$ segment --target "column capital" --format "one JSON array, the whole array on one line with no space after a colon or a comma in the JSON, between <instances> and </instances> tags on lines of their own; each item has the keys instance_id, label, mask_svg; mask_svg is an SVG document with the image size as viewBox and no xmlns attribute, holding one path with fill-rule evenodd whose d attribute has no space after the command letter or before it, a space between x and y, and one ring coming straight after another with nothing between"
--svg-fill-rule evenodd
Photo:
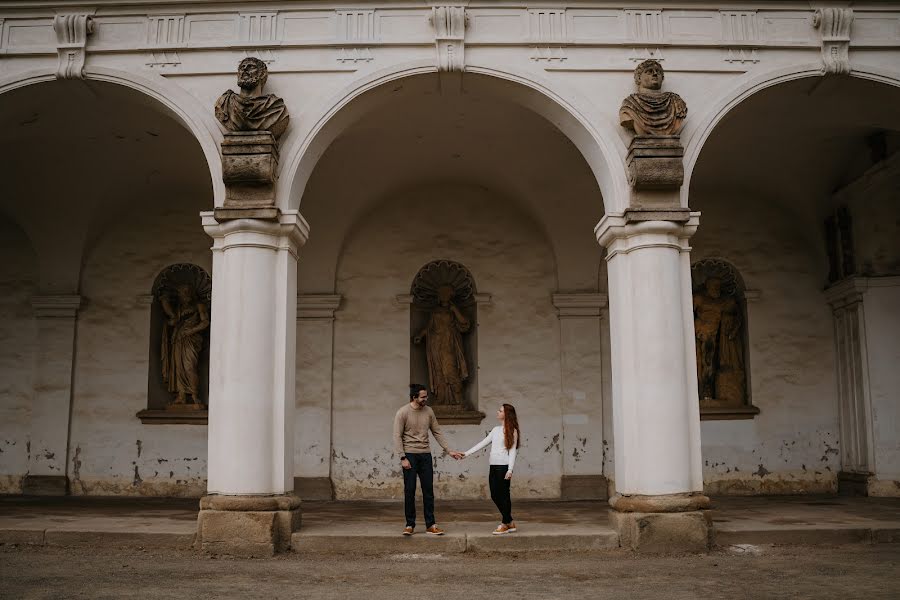
<instances>
[{"instance_id":1,"label":"column capital","mask_svg":"<svg viewBox=\"0 0 900 600\"><path fill-rule=\"evenodd\" d=\"M589 317L600 317L602 309L608 307L608 296L604 293L558 293L552 295L552 302L558 313L560 319L566 318Z\"/></svg>"},{"instance_id":2,"label":"column capital","mask_svg":"<svg viewBox=\"0 0 900 600\"><path fill-rule=\"evenodd\" d=\"M333 320L335 311L339 308L342 298L342 294L299 294L297 298L297 318L304 320Z\"/></svg>"},{"instance_id":3,"label":"column capital","mask_svg":"<svg viewBox=\"0 0 900 600\"><path fill-rule=\"evenodd\" d=\"M607 260L620 253L627 253L645 247L669 247L682 251L689 251L688 241L698 228L700 212L690 212L687 221L655 220L633 221L625 214L606 214L595 228L595 234L599 243L608 249Z\"/></svg>"},{"instance_id":4,"label":"column capital","mask_svg":"<svg viewBox=\"0 0 900 600\"><path fill-rule=\"evenodd\" d=\"M297 210L279 211L276 220L268 220L249 218L228 219L220 221L216 219L214 211L201 212L202 225L207 234L214 239L213 252L228 250L235 247L255 247L276 250L288 250L296 259L300 248L308 241L309 225Z\"/></svg>"},{"instance_id":5,"label":"column capital","mask_svg":"<svg viewBox=\"0 0 900 600\"><path fill-rule=\"evenodd\" d=\"M75 318L82 302L82 296L75 294L65 294L61 295L36 295L31 298L31 302L34 312L35 318Z\"/></svg>"},{"instance_id":6,"label":"column capital","mask_svg":"<svg viewBox=\"0 0 900 600\"><path fill-rule=\"evenodd\" d=\"M887 277L852 277L846 278L825 289L825 299L835 311L845 307L861 302L867 290L873 287L889 287L900 286L900 276L891 276Z\"/></svg>"}]
</instances>

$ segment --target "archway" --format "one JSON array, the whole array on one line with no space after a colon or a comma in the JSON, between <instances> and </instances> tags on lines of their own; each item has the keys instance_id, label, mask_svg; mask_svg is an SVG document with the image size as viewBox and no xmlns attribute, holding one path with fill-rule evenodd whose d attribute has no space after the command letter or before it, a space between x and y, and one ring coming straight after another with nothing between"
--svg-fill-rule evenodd
<instances>
[{"instance_id":1,"label":"archway","mask_svg":"<svg viewBox=\"0 0 900 600\"><path fill-rule=\"evenodd\" d=\"M599 296L607 283L597 281L602 254L592 230L603 214L604 199L595 173L579 148L556 125L518 99L503 95L511 85L482 74L465 74L460 95L442 95L436 74L407 77L357 97L338 118L342 128L318 160L306 182L298 172L296 185L304 184L302 198L294 198L312 230L299 264L300 318L298 329L298 406L295 461L300 478L333 476L339 498L397 496L399 479L391 476L390 418L403 401L409 377L409 285L419 268L433 260L453 260L470 268L484 294L479 305L478 366L478 409L489 414L499 398L521 403L533 419L530 443L551 448L541 457L535 456L534 474L526 493L536 497L559 497L561 479L568 474L603 476L603 364ZM561 292L585 296L597 306L577 333L562 332L553 297ZM454 478L443 483L449 496L478 496L480 481L467 481L459 468L449 465ZM338 307L333 324L305 306L326 298ZM449 431L468 444L479 424L454 424ZM579 403L580 419L563 423L570 401ZM561 353L566 352L576 373L562 377ZM367 445L374 455L363 457L360 444Z\"/></svg>"},{"instance_id":2,"label":"archway","mask_svg":"<svg viewBox=\"0 0 900 600\"><path fill-rule=\"evenodd\" d=\"M878 480L895 480L900 472L896 458L888 449L896 444L895 433L881 418L895 418L898 403L893 388L896 376L883 366L897 355L896 346L881 340L876 350L868 336L895 336L899 325L881 306L897 299L900 268L900 201L896 192L900 178L900 117L895 109L900 98L898 87L856 77L784 76L785 81L758 90L723 114L701 148L690 180L689 205L703 213L702 225L692 242L692 260L718 256L731 261L745 278L748 290L749 352L753 404L762 412L751 421L705 421L702 427L706 486L711 493L807 493L835 491L839 472L863 473Z\"/></svg>"},{"instance_id":3,"label":"archway","mask_svg":"<svg viewBox=\"0 0 900 600\"><path fill-rule=\"evenodd\" d=\"M40 278L35 293L35 383L31 399L30 441L33 448L28 476L46 476L59 483L53 490L78 494L199 495L205 490L205 429L174 430L143 428L135 413L147 406L147 355L150 305L144 302L156 275L167 264L192 261L210 268L209 243L199 224L198 212L214 207L217 186L206 151L214 144L210 133L189 119L190 109L177 105L177 91L163 100L165 85L100 69L89 72L86 81L56 81L39 75L3 84L0 99L1 144L10 151L0 170L6 188L0 206L27 234L34 246ZM159 458L173 463L161 470ZM197 459L185 463L174 454ZM32 363L17 366L31 371Z\"/></svg>"}]
</instances>

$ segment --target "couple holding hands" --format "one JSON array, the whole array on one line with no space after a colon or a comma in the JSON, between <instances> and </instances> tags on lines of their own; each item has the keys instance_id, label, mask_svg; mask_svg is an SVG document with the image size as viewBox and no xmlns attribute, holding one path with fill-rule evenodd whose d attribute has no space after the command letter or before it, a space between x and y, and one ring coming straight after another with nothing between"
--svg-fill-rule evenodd
<instances>
[{"instance_id":1,"label":"couple holding hands","mask_svg":"<svg viewBox=\"0 0 900 600\"><path fill-rule=\"evenodd\" d=\"M492 429L484 439L466 452L452 450L443 435L432 409L426 405L428 400L428 391L421 384L411 384L409 395L409 403L397 411L394 421L393 435L395 452L400 456L403 470L406 525L402 533L406 536L414 534L416 516L415 497L417 478L421 484L423 498L426 533L433 535L443 535L445 531L436 525L434 513L433 464L430 446L429 431L443 448L455 459L460 460L491 444L489 475L489 484L491 496L501 515L501 523L493 532L496 536L517 531L511 512L510 486L520 435L515 408L509 404L502 404L496 414L500 424Z\"/></svg>"}]
</instances>

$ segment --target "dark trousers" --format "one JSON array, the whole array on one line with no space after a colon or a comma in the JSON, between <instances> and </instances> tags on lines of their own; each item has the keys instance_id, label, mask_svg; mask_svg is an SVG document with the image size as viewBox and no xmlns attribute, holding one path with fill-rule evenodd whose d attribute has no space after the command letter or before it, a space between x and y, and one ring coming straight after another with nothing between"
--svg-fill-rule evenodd
<instances>
[{"instance_id":1,"label":"dark trousers","mask_svg":"<svg viewBox=\"0 0 900 600\"><path fill-rule=\"evenodd\" d=\"M435 524L434 509L433 476L433 465L431 453L405 453L411 465L411 469L403 469L405 510L406 526L415 527L416 511L415 501L416 485L417 477L421 483L426 528Z\"/></svg>"},{"instance_id":2,"label":"dark trousers","mask_svg":"<svg viewBox=\"0 0 900 600\"><path fill-rule=\"evenodd\" d=\"M511 513L510 480L504 479L508 470L508 465L490 465L489 478L489 485L492 499L501 514L503 524L510 524L513 520Z\"/></svg>"}]
</instances>

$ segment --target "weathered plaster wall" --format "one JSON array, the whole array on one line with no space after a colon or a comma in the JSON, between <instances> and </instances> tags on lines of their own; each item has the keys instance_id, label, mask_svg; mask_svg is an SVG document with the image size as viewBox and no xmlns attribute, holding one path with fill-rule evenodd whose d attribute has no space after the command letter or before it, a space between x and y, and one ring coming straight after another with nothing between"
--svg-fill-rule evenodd
<instances>
[{"instance_id":1,"label":"weathered plaster wall","mask_svg":"<svg viewBox=\"0 0 900 600\"><path fill-rule=\"evenodd\" d=\"M554 259L540 231L512 203L481 188L447 184L415 189L391 199L367 217L347 241L338 272L337 291L345 297L343 307L336 313L335 334L332 475L338 499L403 497L399 461L393 453L391 438L393 415L405 403L409 372L409 306L395 304L395 295L407 294L417 269L433 259L445 258L461 262L473 272L479 292L491 294L492 304L478 307L479 407L488 415L481 425L444 426L445 434L454 448L464 450L481 439L494 424L494 413L499 404L506 401L517 407L523 434L523 447L517 463L513 494L519 497L558 497L562 465L560 437L561 428L559 326L551 295L555 290ZM448 458L438 458L435 489L441 497L483 497L486 493L487 456L483 455L458 463ZM600 441L591 439L588 451L601 453Z\"/></svg>"},{"instance_id":2,"label":"weathered plaster wall","mask_svg":"<svg viewBox=\"0 0 900 600\"><path fill-rule=\"evenodd\" d=\"M875 478L869 485L869 495L884 496L900 496L900 433L897 428L900 423L900 402L898 398L900 387L900 343L897 335L900 329L900 277L891 277L891 284L883 287L870 287L864 295L865 330L869 367L868 371L871 396L874 440Z\"/></svg>"},{"instance_id":3,"label":"weathered plaster wall","mask_svg":"<svg viewBox=\"0 0 900 600\"><path fill-rule=\"evenodd\" d=\"M69 473L73 495L201 496L206 490L206 426L185 425L143 425L135 413L147 407L150 313L149 295L155 278L170 263L191 262L211 271L210 242L201 228L197 214L202 208L202 194L159 196L154 202L135 203L133 209L117 215L114 226L107 229L87 255L81 282L85 303L79 315L77 339Z\"/></svg>"},{"instance_id":4,"label":"weathered plaster wall","mask_svg":"<svg viewBox=\"0 0 900 600\"><path fill-rule=\"evenodd\" d=\"M37 290L37 269L36 258L27 237L15 224L0 216L0 254L4 257L0 264L0 340L4 340L0 347L0 494L21 493L23 479L28 469L29 439L34 347L37 332L30 300Z\"/></svg>"},{"instance_id":5,"label":"weathered plaster wall","mask_svg":"<svg viewBox=\"0 0 900 600\"><path fill-rule=\"evenodd\" d=\"M730 191L720 196L708 191L693 195L692 208L702 210L701 226L692 240L692 261L713 256L726 259L737 267L748 289L759 291L759 300L748 302L750 384L753 404L762 411L753 420L701 422L705 489L712 494L815 493L834 491L839 468L837 396L834 369L832 316L821 290L827 270L822 244L814 231L802 228L796 216L776 200Z\"/></svg>"}]
</instances>

